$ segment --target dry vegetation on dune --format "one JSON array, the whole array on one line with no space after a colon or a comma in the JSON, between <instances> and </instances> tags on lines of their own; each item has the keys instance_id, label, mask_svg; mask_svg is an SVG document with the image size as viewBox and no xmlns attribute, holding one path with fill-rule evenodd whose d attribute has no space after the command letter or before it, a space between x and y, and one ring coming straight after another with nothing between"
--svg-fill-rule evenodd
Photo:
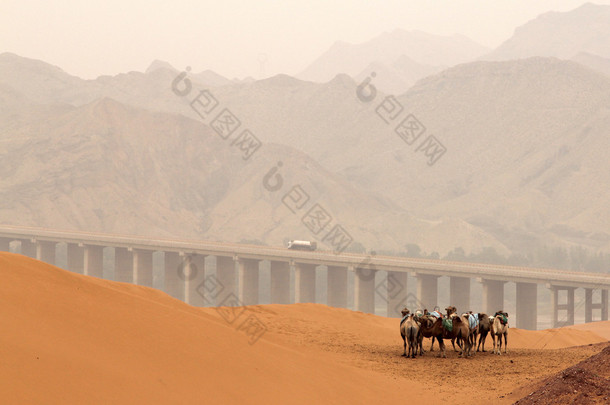
<instances>
[{"instance_id":1,"label":"dry vegetation on dune","mask_svg":"<svg viewBox=\"0 0 610 405\"><path fill-rule=\"evenodd\" d=\"M404 399L404 386L410 386L410 399L438 403L468 404L478 401L509 403L530 393L518 389L548 377L601 351L604 338L587 330L566 329L533 332L510 329L508 355L498 356L480 352L472 359L461 359L449 348L447 359L440 359L428 351L422 358L408 359L402 357L402 345L397 320L318 304L266 305L245 307L246 311L265 325L267 331L255 344L248 344L248 337L233 324L228 324L216 308L194 308L153 289L82 276L16 254L0 253L0 295L3 299L0 316L4 324L0 335L0 396L4 403L96 403L131 404L199 403L206 401L217 403L350 403L394 402ZM597 331L610 330L610 322L594 324ZM472 390L468 381L486 389ZM541 342L545 342L547 349L540 350Z\"/></svg>"}]
</instances>

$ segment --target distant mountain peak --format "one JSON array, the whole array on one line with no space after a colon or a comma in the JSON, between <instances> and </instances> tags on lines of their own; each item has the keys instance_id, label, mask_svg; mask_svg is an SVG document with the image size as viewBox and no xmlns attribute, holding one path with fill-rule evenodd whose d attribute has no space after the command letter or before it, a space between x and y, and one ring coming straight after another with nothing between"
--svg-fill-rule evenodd
<instances>
[{"instance_id":1,"label":"distant mountain peak","mask_svg":"<svg viewBox=\"0 0 610 405\"><path fill-rule=\"evenodd\" d=\"M0 54L0 63L7 65L10 64L21 69L26 68L29 70L33 70L49 72L55 72L53 73L69 76L73 76L69 74L59 67L43 61L42 60L25 57L9 52L5 52Z\"/></svg>"},{"instance_id":2,"label":"distant mountain peak","mask_svg":"<svg viewBox=\"0 0 610 405\"><path fill-rule=\"evenodd\" d=\"M534 56L555 57L563 59L568 59L581 52L585 52L609 58L610 52L610 5L599 5L591 3L587 3L575 9L564 12L551 11L540 15L515 29L513 36L483 58L487 60L499 60L520 59Z\"/></svg>"},{"instance_id":3,"label":"distant mountain peak","mask_svg":"<svg viewBox=\"0 0 610 405\"><path fill-rule=\"evenodd\" d=\"M330 84L345 86L351 86L355 85L355 83L354 79L350 76L346 74L340 73L335 76L329 83Z\"/></svg>"},{"instance_id":4,"label":"distant mountain peak","mask_svg":"<svg viewBox=\"0 0 610 405\"><path fill-rule=\"evenodd\" d=\"M450 66L474 60L489 51L489 49L464 36L444 36L432 34L421 31L407 31L400 28L392 31L383 33L365 42L357 44L349 44L345 42L337 41L324 53L296 77L300 79L322 83L327 82L341 72L355 77L373 62L385 64L390 64L397 60L401 55L406 55L411 59L421 65L440 66Z\"/></svg>"},{"instance_id":5,"label":"distant mountain peak","mask_svg":"<svg viewBox=\"0 0 610 405\"><path fill-rule=\"evenodd\" d=\"M277 75L258 81L259 83L263 83L275 86L293 86L303 82L303 81L288 75L284 74L277 74Z\"/></svg>"},{"instance_id":6,"label":"distant mountain peak","mask_svg":"<svg viewBox=\"0 0 610 405\"><path fill-rule=\"evenodd\" d=\"M150 73L156 70L163 69L165 69L173 71L177 71L170 63L156 59L149 66L146 70L145 73Z\"/></svg>"}]
</instances>

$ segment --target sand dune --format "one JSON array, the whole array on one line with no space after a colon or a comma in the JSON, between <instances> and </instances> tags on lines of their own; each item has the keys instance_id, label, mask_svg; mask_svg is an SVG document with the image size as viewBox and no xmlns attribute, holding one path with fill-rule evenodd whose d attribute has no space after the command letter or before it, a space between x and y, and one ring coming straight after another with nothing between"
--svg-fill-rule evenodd
<instances>
[{"instance_id":1,"label":"sand dune","mask_svg":"<svg viewBox=\"0 0 610 405\"><path fill-rule=\"evenodd\" d=\"M226 309L194 308L153 289L82 276L16 254L0 253L0 286L2 330L0 334L0 397L3 403L19 404L80 403L146 404L189 403L368 403L404 400L404 386L411 386L409 398L422 400L432 395L425 387L415 388L421 381L447 372L447 366L466 372L477 364L487 367L492 356L486 353L465 361L452 352L447 360L428 355L416 360L401 358L402 342L398 333L397 320L314 304L252 306L238 309L240 317L231 324L226 320L236 314ZM517 351L499 361L507 367L514 367L512 358L530 368L529 361L549 361L550 369L532 371L532 375L541 376L591 355L597 349L540 350L531 353L526 350L543 347L549 349L601 342L605 339L588 330L568 329L532 332L512 329L508 347ZM250 330L239 330L239 324L251 316L266 328L266 333L252 345ZM450 377L433 397L441 403L447 399L444 390L452 391L455 383ZM507 391L523 383L523 377L517 372L513 378L504 379L501 388ZM483 391L480 398L496 398L498 393Z\"/></svg>"},{"instance_id":2,"label":"sand dune","mask_svg":"<svg viewBox=\"0 0 610 405\"><path fill-rule=\"evenodd\" d=\"M568 327L569 329L586 331L590 331L606 339L606 340L610 340L610 322L606 321L602 321L600 322L595 322L584 324L575 325Z\"/></svg>"},{"instance_id":3,"label":"sand dune","mask_svg":"<svg viewBox=\"0 0 610 405\"><path fill-rule=\"evenodd\" d=\"M333 364L321 358L311 358L294 350L261 339L254 345L249 345L245 334L237 331L221 319L207 314L151 289L96 279L71 273L19 255L1 253L0 258L0 295L3 301L0 317L3 321L0 348L0 396L4 403L103 403L124 404L213 403L321 403L332 396L340 402L370 403L381 393L397 399L399 392L387 392L391 382L372 373Z\"/></svg>"}]
</instances>

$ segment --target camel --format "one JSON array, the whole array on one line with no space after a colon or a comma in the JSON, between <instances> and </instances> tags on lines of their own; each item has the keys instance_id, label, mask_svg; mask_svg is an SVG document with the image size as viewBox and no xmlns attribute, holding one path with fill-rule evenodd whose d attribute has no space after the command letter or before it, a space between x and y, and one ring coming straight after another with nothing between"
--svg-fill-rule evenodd
<instances>
[{"instance_id":1,"label":"camel","mask_svg":"<svg viewBox=\"0 0 610 405\"><path fill-rule=\"evenodd\" d=\"M422 327L422 332L426 331L436 338L438 340L440 349L439 357L443 357L446 358L444 339L450 339L455 340L456 338L462 340L464 344L459 356L464 357L470 355L471 347L469 338L470 332L467 321L454 314L452 317L452 324L453 328L451 332L446 330L443 324L443 320L440 318L435 321L431 326Z\"/></svg>"},{"instance_id":2,"label":"camel","mask_svg":"<svg viewBox=\"0 0 610 405\"><path fill-rule=\"evenodd\" d=\"M438 320L442 320L442 318L437 318L433 316L429 315L425 315L420 318L420 338L423 346L423 339L424 337L432 339L432 343L429 351L431 352L435 351L433 349L435 340L438 340L438 335L434 329L434 325ZM457 351L455 344L455 338L449 334L451 333L443 328L444 334L442 339L451 339L453 348L456 353ZM460 342L458 342L458 345L461 350ZM423 348L421 349L423 353Z\"/></svg>"},{"instance_id":3,"label":"camel","mask_svg":"<svg viewBox=\"0 0 610 405\"><path fill-rule=\"evenodd\" d=\"M451 318L453 326L452 335L458 340L458 344L462 349L460 353L460 357L468 357L472 355L471 349L473 345L472 340L472 332L469 326L469 321L467 316L458 316L457 314L453 314ZM463 348L460 344L461 341L463 344Z\"/></svg>"},{"instance_id":4,"label":"camel","mask_svg":"<svg viewBox=\"0 0 610 405\"><path fill-rule=\"evenodd\" d=\"M471 348L475 346L477 342L478 333L480 324L480 314L476 314L476 316L471 311L462 314L462 318L466 320L466 324L468 325L470 333L469 336L469 342Z\"/></svg>"},{"instance_id":5,"label":"camel","mask_svg":"<svg viewBox=\"0 0 610 405\"><path fill-rule=\"evenodd\" d=\"M417 323L419 329L418 334L418 339L417 339L419 350L419 355L422 356L424 352L423 347L423 334L421 333L423 312L421 310L417 310L415 313L414 319Z\"/></svg>"},{"instance_id":6,"label":"camel","mask_svg":"<svg viewBox=\"0 0 610 405\"><path fill-rule=\"evenodd\" d=\"M486 352L485 348L485 344L486 338L491 328L491 319L487 314L483 313L479 313L479 324L478 329L479 339L477 348L476 352L480 351L481 346L482 344L482 352Z\"/></svg>"},{"instance_id":7,"label":"camel","mask_svg":"<svg viewBox=\"0 0 610 405\"><path fill-rule=\"evenodd\" d=\"M415 358L419 344L420 338L419 340L420 330L419 325L413 314L410 314L406 320L402 322L400 330L404 345L404 352L402 356L410 357ZM408 344L408 355L407 352L407 342Z\"/></svg>"},{"instance_id":8,"label":"camel","mask_svg":"<svg viewBox=\"0 0 610 405\"><path fill-rule=\"evenodd\" d=\"M423 345L423 337L431 338L432 342L429 352L435 351L433 350L435 340L437 339L436 336L431 334L429 330L422 330L422 336L421 334L422 343ZM435 321L436 317L431 315L426 308L424 311L424 315L429 315L429 316L427 325L429 329ZM457 312L456 307L452 306L448 306L450 307L445 308L447 315L448 319L452 314ZM455 338L451 337L447 335L443 339L452 339L452 345L455 352L458 350L455 347ZM440 314L440 308L436 307L435 306L434 311ZM458 346L462 349L461 343L458 340Z\"/></svg>"},{"instance_id":9,"label":"camel","mask_svg":"<svg viewBox=\"0 0 610 405\"><path fill-rule=\"evenodd\" d=\"M498 311L493 319L493 323L491 329L491 334L493 341L494 346L493 351L494 355L495 354L501 355L502 341L502 336L504 336L504 353L507 354L507 337L509 326L507 321L505 325L501 321L502 316L508 318L508 314L502 311ZM496 342L496 337L497 339L497 345Z\"/></svg>"}]
</instances>

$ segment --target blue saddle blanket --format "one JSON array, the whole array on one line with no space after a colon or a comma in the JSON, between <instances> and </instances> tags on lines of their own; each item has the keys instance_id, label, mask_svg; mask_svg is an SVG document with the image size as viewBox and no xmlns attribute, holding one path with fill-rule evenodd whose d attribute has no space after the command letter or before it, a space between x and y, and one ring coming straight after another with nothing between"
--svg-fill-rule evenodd
<instances>
[{"instance_id":1,"label":"blue saddle blanket","mask_svg":"<svg viewBox=\"0 0 610 405\"><path fill-rule=\"evenodd\" d=\"M433 316L437 318L441 318L441 314L436 311L434 311L429 314L432 316Z\"/></svg>"},{"instance_id":2,"label":"blue saddle blanket","mask_svg":"<svg viewBox=\"0 0 610 405\"><path fill-rule=\"evenodd\" d=\"M474 314L469 314L468 318L469 322L469 326L471 330L472 329L478 327L479 323L479 318L478 313Z\"/></svg>"}]
</instances>

